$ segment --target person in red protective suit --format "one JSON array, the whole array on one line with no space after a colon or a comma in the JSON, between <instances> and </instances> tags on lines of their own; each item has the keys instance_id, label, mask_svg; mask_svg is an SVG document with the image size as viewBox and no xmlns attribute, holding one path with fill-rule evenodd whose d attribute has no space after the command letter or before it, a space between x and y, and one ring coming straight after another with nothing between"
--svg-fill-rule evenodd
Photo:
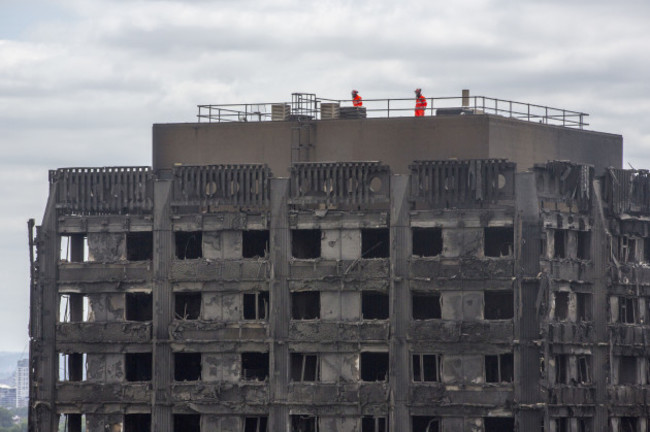
<instances>
[{"instance_id":1,"label":"person in red protective suit","mask_svg":"<svg viewBox=\"0 0 650 432\"><path fill-rule=\"evenodd\" d=\"M415 90L416 97L415 114L416 117L423 117L424 115L425 109L427 106L427 102L426 98L422 95L421 90L420 88L419 88Z\"/></svg>"},{"instance_id":2,"label":"person in red protective suit","mask_svg":"<svg viewBox=\"0 0 650 432\"><path fill-rule=\"evenodd\" d=\"M353 106L355 107L359 107L363 106L363 104L361 96L359 95L357 90L352 90L351 95L352 93L352 98Z\"/></svg>"}]
</instances>

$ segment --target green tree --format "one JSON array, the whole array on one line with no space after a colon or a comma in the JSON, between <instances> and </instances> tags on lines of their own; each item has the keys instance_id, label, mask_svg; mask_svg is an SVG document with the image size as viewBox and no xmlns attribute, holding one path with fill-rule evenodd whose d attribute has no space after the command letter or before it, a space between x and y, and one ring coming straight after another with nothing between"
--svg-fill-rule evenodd
<instances>
[{"instance_id":1,"label":"green tree","mask_svg":"<svg viewBox=\"0 0 650 432\"><path fill-rule=\"evenodd\" d=\"M14 424L12 419L13 415L9 410L0 407L0 428L2 428L12 427ZM0 429L0 432L5 432L1 429Z\"/></svg>"}]
</instances>

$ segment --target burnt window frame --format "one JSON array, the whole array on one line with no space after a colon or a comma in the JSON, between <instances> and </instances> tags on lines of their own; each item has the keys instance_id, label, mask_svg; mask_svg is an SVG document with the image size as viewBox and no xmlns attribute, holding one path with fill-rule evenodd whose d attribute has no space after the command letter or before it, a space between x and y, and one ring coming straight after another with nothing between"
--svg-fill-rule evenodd
<instances>
[{"instance_id":1,"label":"burnt window frame","mask_svg":"<svg viewBox=\"0 0 650 432\"><path fill-rule=\"evenodd\" d=\"M425 258L441 256L444 248L444 245L442 233L442 228L434 227L412 227L412 250L411 252L412 256Z\"/></svg>"},{"instance_id":2,"label":"burnt window frame","mask_svg":"<svg viewBox=\"0 0 650 432\"><path fill-rule=\"evenodd\" d=\"M362 320L387 320L390 316L390 300L389 295L386 291L366 290L361 290L361 316ZM367 303L370 301L369 297L374 297L377 302L381 302L374 307Z\"/></svg>"},{"instance_id":3,"label":"burnt window frame","mask_svg":"<svg viewBox=\"0 0 650 432\"><path fill-rule=\"evenodd\" d=\"M581 354L576 356L576 360L577 382L583 384L591 384L593 379L592 364L592 356L589 354Z\"/></svg>"},{"instance_id":4,"label":"burnt window frame","mask_svg":"<svg viewBox=\"0 0 650 432\"><path fill-rule=\"evenodd\" d=\"M265 382L269 380L270 372L270 361L269 352L250 351L240 353L240 357L241 375L240 373L241 380L249 382L257 381L258 382ZM246 361L251 361L248 356L259 356L262 361L266 361L265 367L261 369L248 369L244 367ZM245 370L257 371L262 370L262 373L257 372L253 374L246 374Z\"/></svg>"},{"instance_id":5,"label":"burnt window frame","mask_svg":"<svg viewBox=\"0 0 650 432\"><path fill-rule=\"evenodd\" d=\"M410 422L411 430L413 432L441 432L441 417L437 416L411 416ZM433 429L432 426L436 426Z\"/></svg>"},{"instance_id":6,"label":"burnt window frame","mask_svg":"<svg viewBox=\"0 0 650 432\"><path fill-rule=\"evenodd\" d=\"M514 431L515 424L514 417L483 417L484 428L484 432L505 432ZM504 420L508 422L508 425L503 425ZM510 423L512 423L512 428L510 427ZM488 423L493 423L489 426Z\"/></svg>"},{"instance_id":7,"label":"burnt window frame","mask_svg":"<svg viewBox=\"0 0 650 432\"><path fill-rule=\"evenodd\" d=\"M317 259L322 257L322 247L321 243L322 237L322 229L291 229L291 257L295 259ZM313 248L307 248L308 244L312 244Z\"/></svg>"},{"instance_id":8,"label":"burnt window frame","mask_svg":"<svg viewBox=\"0 0 650 432\"><path fill-rule=\"evenodd\" d=\"M390 351L362 351L360 354L359 368L360 372L360 381L365 382L389 382L390 368ZM369 372L367 367L369 362L376 367L379 360L383 363L385 363L385 370L384 379L378 379L375 377L379 377L379 371L376 373ZM375 379L369 379L370 377L368 374L374 375ZM374 360L370 361L369 357L374 357ZM383 357L380 360L379 356Z\"/></svg>"},{"instance_id":9,"label":"burnt window frame","mask_svg":"<svg viewBox=\"0 0 650 432\"><path fill-rule=\"evenodd\" d=\"M267 290L259 290L261 291L248 292L242 294L242 319L248 321L267 321L268 319L270 308L270 292ZM250 312L250 303L248 308L246 304L250 302L251 296L254 307L254 311L251 317Z\"/></svg>"},{"instance_id":10,"label":"burnt window frame","mask_svg":"<svg viewBox=\"0 0 650 432\"><path fill-rule=\"evenodd\" d=\"M174 368L174 381L179 382L196 382L202 380L202 354L199 352L173 352ZM181 360L184 364L179 364ZM197 366L199 370L196 370Z\"/></svg>"},{"instance_id":11,"label":"burnt window frame","mask_svg":"<svg viewBox=\"0 0 650 432\"><path fill-rule=\"evenodd\" d=\"M483 316L484 320L509 320L514 318L514 294L513 290L485 290L483 293ZM501 313L504 316L495 317L495 312L502 310L495 305L488 305L488 298L493 296L509 296L509 305L505 312ZM495 300L497 299L491 298L489 300Z\"/></svg>"},{"instance_id":12,"label":"burnt window frame","mask_svg":"<svg viewBox=\"0 0 650 432\"><path fill-rule=\"evenodd\" d=\"M554 313L554 317L556 321L569 321L570 299L570 293L566 291L554 291L554 302L555 306ZM561 302L558 300L562 300Z\"/></svg>"},{"instance_id":13,"label":"burnt window frame","mask_svg":"<svg viewBox=\"0 0 650 432\"><path fill-rule=\"evenodd\" d=\"M383 416L362 416L361 421L361 432L388 432L388 418Z\"/></svg>"},{"instance_id":14,"label":"burnt window frame","mask_svg":"<svg viewBox=\"0 0 650 432\"><path fill-rule=\"evenodd\" d=\"M577 231L576 238L576 258L580 260L591 260L591 231Z\"/></svg>"},{"instance_id":15,"label":"burnt window frame","mask_svg":"<svg viewBox=\"0 0 650 432\"><path fill-rule=\"evenodd\" d=\"M418 383L441 382L442 372L442 358L441 354L427 353L412 353L411 358L411 379L413 383ZM433 379L426 379L428 374L426 373L425 360L431 358L435 361L434 372L435 370Z\"/></svg>"},{"instance_id":16,"label":"burnt window frame","mask_svg":"<svg viewBox=\"0 0 650 432\"><path fill-rule=\"evenodd\" d=\"M558 354L554 356L555 366L555 385L565 385L569 383L571 379L570 372L570 354Z\"/></svg>"},{"instance_id":17,"label":"burnt window frame","mask_svg":"<svg viewBox=\"0 0 650 432\"><path fill-rule=\"evenodd\" d=\"M289 365L290 367L290 382L297 383L302 383L321 382L321 357L319 353L291 352ZM295 372L299 372L299 377ZM313 365L309 364L313 361Z\"/></svg>"},{"instance_id":18,"label":"burnt window frame","mask_svg":"<svg viewBox=\"0 0 650 432\"><path fill-rule=\"evenodd\" d=\"M148 322L153 320L153 294L150 292L126 292L125 296L124 320L128 321L139 322ZM146 314L139 313L144 309L146 309ZM146 302L141 301L146 298ZM134 301L137 304L133 304Z\"/></svg>"},{"instance_id":19,"label":"burnt window frame","mask_svg":"<svg viewBox=\"0 0 650 432\"><path fill-rule=\"evenodd\" d=\"M146 261L152 261L154 256L153 231L136 231L134 232L127 232L125 239L125 252L127 261L135 262ZM142 247L147 250L142 251Z\"/></svg>"},{"instance_id":20,"label":"burnt window frame","mask_svg":"<svg viewBox=\"0 0 650 432\"><path fill-rule=\"evenodd\" d=\"M636 324L637 322L638 313L637 309L638 307L638 303L637 298L633 297L619 296L618 299L618 318L617 322L623 324Z\"/></svg>"},{"instance_id":21,"label":"burnt window frame","mask_svg":"<svg viewBox=\"0 0 650 432\"><path fill-rule=\"evenodd\" d=\"M514 382L514 357L513 353L501 353L493 355L484 355L484 379L486 383L497 384L505 384ZM488 359L496 359L495 362L497 366L497 373L495 379L487 379L494 377L488 375ZM509 373L507 367L508 363L510 368Z\"/></svg>"},{"instance_id":22,"label":"burnt window frame","mask_svg":"<svg viewBox=\"0 0 650 432\"><path fill-rule=\"evenodd\" d=\"M180 260L187 260L200 259L204 257L203 248L203 231L174 231L174 247L175 259Z\"/></svg>"},{"instance_id":23,"label":"burnt window frame","mask_svg":"<svg viewBox=\"0 0 650 432\"><path fill-rule=\"evenodd\" d=\"M245 416L244 419L244 427L243 432L268 432L268 416Z\"/></svg>"},{"instance_id":24,"label":"burnt window frame","mask_svg":"<svg viewBox=\"0 0 650 432\"><path fill-rule=\"evenodd\" d=\"M270 249L270 230L266 229L261 230L242 230L242 259L258 259L267 257ZM259 248L259 242L264 240L265 246L261 251Z\"/></svg>"},{"instance_id":25,"label":"burnt window frame","mask_svg":"<svg viewBox=\"0 0 650 432\"><path fill-rule=\"evenodd\" d=\"M361 228L361 258L366 259L383 259L390 258L390 230L386 226L381 228Z\"/></svg>"},{"instance_id":26,"label":"burnt window frame","mask_svg":"<svg viewBox=\"0 0 650 432\"><path fill-rule=\"evenodd\" d=\"M174 319L176 320L195 321L201 319L203 306L202 292L185 291L180 292L174 292ZM191 310L192 314L187 314L187 308L188 302L186 301L182 303L186 306L184 309L182 315L179 311L180 304L179 303L179 299L184 298L182 297L190 299L194 302L198 299L199 304L198 308L198 312L196 312L194 307ZM191 306L197 306L194 304Z\"/></svg>"},{"instance_id":27,"label":"burnt window frame","mask_svg":"<svg viewBox=\"0 0 650 432\"><path fill-rule=\"evenodd\" d=\"M576 318L578 322L591 322L593 319L593 297L591 293L576 292Z\"/></svg>"},{"instance_id":28,"label":"burnt window frame","mask_svg":"<svg viewBox=\"0 0 650 432\"><path fill-rule=\"evenodd\" d=\"M311 291L294 291L290 293L291 309L291 320L317 320L321 319L321 296L319 291L309 290ZM305 299L305 306L310 305L317 308L313 310L317 312L316 314L306 312L313 312L310 308L308 311L305 307L303 311L302 309L303 314L299 313L302 310L298 308L297 297L305 297L310 296L317 298L317 302L315 299ZM316 306L311 305L313 300Z\"/></svg>"},{"instance_id":29,"label":"burnt window frame","mask_svg":"<svg viewBox=\"0 0 650 432\"><path fill-rule=\"evenodd\" d=\"M623 355L618 357L618 385L638 385L638 374L637 367L638 357L634 356ZM632 371L630 376L621 372L623 371ZM620 379L624 376L625 380ZM623 364L628 362L630 364Z\"/></svg>"},{"instance_id":30,"label":"burnt window frame","mask_svg":"<svg viewBox=\"0 0 650 432\"><path fill-rule=\"evenodd\" d=\"M568 230L564 229L553 229L553 259L562 259L567 258Z\"/></svg>"},{"instance_id":31,"label":"burnt window frame","mask_svg":"<svg viewBox=\"0 0 650 432\"><path fill-rule=\"evenodd\" d=\"M143 352L139 353L124 353L125 377L125 381L130 382L148 382L152 381L153 375L153 356L152 352ZM144 378L138 379L139 375L144 375Z\"/></svg>"},{"instance_id":32,"label":"burnt window frame","mask_svg":"<svg viewBox=\"0 0 650 432\"><path fill-rule=\"evenodd\" d=\"M319 432L319 416L308 415L292 414L290 417L290 432ZM307 425L309 429L305 429L303 426L305 421L311 422L311 426Z\"/></svg>"},{"instance_id":33,"label":"burnt window frame","mask_svg":"<svg viewBox=\"0 0 650 432\"><path fill-rule=\"evenodd\" d=\"M514 236L514 227L510 226L504 227L484 227L483 232L483 251L484 257L491 258L501 258L512 257L514 253L514 247L515 243ZM504 242L503 240L506 236L509 237L510 242ZM495 240L499 240L499 245L498 247L493 244ZM509 249L504 255L505 248ZM498 235L498 239L492 238ZM494 251L498 250L498 254Z\"/></svg>"},{"instance_id":34,"label":"burnt window frame","mask_svg":"<svg viewBox=\"0 0 650 432\"><path fill-rule=\"evenodd\" d=\"M173 432L201 432L201 414L183 414L173 413ZM185 423L189 421L193 422L192 423L192 428L188 429L188 427ZM181 419L184 419L183 423L181 423Z\"/></svg>"},{"instance_id":35,"label":"burnt window frame","mask_svg":"<svg viewBox=\"0 0 650 432\"><path fill-rule=\"evenodd\" d=\"M125 414L123 419L124 423L124 432L136 432L149 431L151 428L151 417L152 417L150 413L132 413L130 414ZM148 425L148 427L142 425L143 422Z\"/></svg>"}]
</instances>

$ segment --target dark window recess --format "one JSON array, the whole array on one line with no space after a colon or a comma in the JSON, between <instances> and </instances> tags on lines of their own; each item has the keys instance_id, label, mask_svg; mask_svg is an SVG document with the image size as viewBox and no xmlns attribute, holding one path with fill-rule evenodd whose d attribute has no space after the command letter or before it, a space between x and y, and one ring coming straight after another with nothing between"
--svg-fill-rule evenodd
<instances>
[{"instance_id":1,"label":"dark window recess","mask_svg":"<svg viewBox=\"0 0 650 432\"><path fill-rule=\"evenodd\" d=\"M256 352L249 352L247 353L242 353L241 356L242 378L246 380L254 380L263 381L269 377L269 356L268 352L264 353Z\"/></svg>"},{"instance_id":2,"label":"dark window recess","mask_svg":"<svg viewBox=\"0 0 650 432\"><path fill-rule=\"evenodd\" d=\"M319 258L321 255L321 230L317 229L313 229L311 230L292 230L292 257L300 259L310 259Z\"/></svg>"},{"instance_id":3,"label":"dark window recess","mask_svg":"<svg viewBox=\"0 0 650 432\"><path fill-rule=\"evenodd\" d=\"M619 239L619 246L618 257L619 261L626 262L636 262L636 240L632 238L621 236Z\"/></svg>"},{"instance_id":4,"label":"dark window recess","mask_svg":"<svg viewBox=\"0 0 650 432\"><path fill-rule=\"evenodd\" d=\"M592 321L592 298L591 294L587 293L576 293L577 313L577 317L578 321Z\"/></svg>"},{"instance_id":5,"label":"dark window recess","mask_svg":"<svg viewBox=\"0 0 650 432\"><path fill-rule=\"evenodd\" d=\"M484 420L484 432L510 432L514 431L514 418L508 417L485 417Z\"/></svg>"},{"instance_id":6,"label":"dark window recess","mask_svg":"<svg viewBox=\"0 0 650 432\"><path fill-rule=\"evenodd\" d=\"M201 308L201 293L175 293L175 313L176 319L189 320L194 320L199 319Z\"/></svg>"},{"instance_id":7,"label":"dark window recess","mask_svg":"<svg viewBox=\"0 0 650 432\"><path fill-rule=\"evenodd\" d=\"M514 377L513 354L509 353L494 355L485 355L485 380L489 383L493 383L512 382Z\"/></svg>"},{"instance_id":8,"label":"dark window recess","mask_svg":"<svg viewBox=\"0 0 650 432\"><path fill-rule=\"evenodd\" d=\"M313 416L291 415L291 432L319 432L318 423L318 418Z\"/></svg>"},{"instance_id":9,"label":"dark window recess","mask_svg":"<svg viewBox=\"0 0 650 432\"><path fill-rule=\"evenodd\" d=\"M313 354L291 353L290 359L291 361L291 380L299 382L311 382L318 381L320 378L318 355Z\"/></svg>"},{"instance_id":10,"label":"dark window recess","mask_svg":"<svg viewBox=\"0 0 650 432\"><path fill-rule=\"evenodd\" d=\"M441 319L441 312L440 295L438 294L412 293L412 317L417 320L430 319Z\"/></svg>"},{"instance_id":11,"label":"dark window recess","mask_svg":"<svg viewBox=\"0 0 650 432\"><path fill-rule=\"evenodd\" d=\"M390 250L389 229L385 228L380 228L376 229L361 229L362 251L362 258L388 258L390 255Z\"/></svg>"},{"instance_id":12,"label":"dark window recess","mask_svg":"<svg viewBox=\"0 0 650 432\"><path fill-rule=\"evenodd\" d=\"M269 291L264 291L260 292L243 294L243 315L245 320L262 320L267 319L269 307Z\"/></svg>"},{"instance_id":13,"label":"dark window recess","mask_svg":"<svg viewBox=\"0 0 650 432\"><path fill-rule=\"evenodd\" d=\"M201 379L201 353L174 353L174 377L175 381L197 381Z\"/></svg>"},{"instance_id":14,"label":"dark window recess","mask_svg":"<svg viewBox=\"0 0 650 432\"><path fill-rule=\"evenodd\" d=\"M82 414L66 414L67 429L63 429L69 432L82 432Z\"/></svg>"},{"instance_id":15,"label":"dark window recess","mask_svg":"<svg viewBox=\"0 0 650 432\"><path fill-rule=\"evenodd\" d=\"M441 228L412 228L412 254L417 256L426 257L430 257L440 255L443 249L442 232Z\"/></svg>"},{"instance_id":16,"label":"dark window recess","mask_svg":"<svg viewBox=\"0 0 650 432\"><path fill-rule=\"evenodd\" d=\"M268 230L246 230L242 232L242 248L243 258L248 258L265 257L269 249L269 244L270 238Z\"/></svg>"},{"instance_id":17,"label":"dark window recess","mask_svg":"<svg viewBox=\"0 0 650 432\"><path fill-rule=\"evenodd\" d=\"M557 418L556 420L555 418L556 428L556 432L570 432L569 427L569 419L567 418Z\"/></svg>"},{"instance_id":18,"label":"dark window recess","mask_svg":"<svg viewBox=\"0 0 650 432\"><path fill-rule=\"evenodd\" d=\"M60 361L64 362L67 369L67 376L61 377L65 380L76 382L77 381L84 381L84 353L69 353L69 354L58 357L61 359Z\"/></svg>"},{"instance_id":19,"label":"dark window recess","mask_svg":"<svg viewBox=\"0 0 650 432\"><path fill-rule=\"evenodd\" d=\"M153 232L135 232L133 233L127 233L126 238L126 255L128 261L144 261L153 259Z\"/></svg>"},{"instance_id":20,"label":"dark window recess","mask_svg":"<svg viewBox=\"0 0 650 432\"><path fill-rule=\"evenodd\" d=\"M644 262L646 263L650 263L650 238L646 238L642 241L644 241Z\"/></svg>"},{"instance_id":21,"label":"dark window recess","mask_svg":"<svg viewBox=\"0 0 650 432\"><path fill-rule=\"evenodd\" d=\"M637 418L633 417L621 417L620 419L620 423L619 432L637 432Z\"/></svg>"},{"instance_id":22,"label":"dark window recess","mask_svg":"<svg viewBox=\"0 0 650 432\"><path fill-rule=\"evenodd\" d=\"M558 320L568 320L569 300L569 292L555 292L555 318Z\"/></svg>"},{"instance_id":23,"label":"dark window recess","mask_svg":"<svg viewBox=\"0 0 650 432\"><path fill-rule=\"evenodd\" d=\"M578 376L578 382L584 384L591 383L591 356L587 355L577 356Z\"/></svg>"},{"instance_id":24,"label":"dark window recess","mask_svg":"<svg viewBox=\"0 0 650 432\"><path fill-rule=\"evenodd\" d=\"M637 384L636 357L632 356L621 356L619 359L619 378L618 383L621 385L630 385Z\"/></svg>"},{"instance_id":25,"label":"dark window recess","mask_svg":"<svg viewBox=\"0 0 650 432\"><path fill-rule=\"evenodd\" d=\"M618 322L623 323L635 323L635 299L623 297L618 297L619 305L619 313Z\"/></svg>"},{"instance_id":26,"label":"dark window recess","mask_svg":"<svg viewBox=\"0 0 650 432\"><path fill-rule=\"evenodd\" d=\"M320 318L320 291L306 291L304 292L295 292L291 293L292 311L292 318L297 320L314 319Z\"/></svg>"},{"instance_id":27,"label":"dark window recess","mask_svg":"<svg viewBox=\"0 0 650 432\"><path fill-rule=\"evenodd\" d=\"M362 419L362 427L361 432L387 432L387 419L384 417L379 417L363 416Z\"/></svg>"},{"instance_id":28,"label":"dark window recess","mask_svg":"<svg viewBox=\"0 0 650 432\"><path fill-rule=\"evenodd\" d=\"M586 260L590 259L591 235L591 233L586 231L577 231L577 258L579 259Z\"/></svg>"},{"instance_id":29,"label":"dark window recess","mask_svg":"<svg viewBox=\"0 0 650 432\"><path fill-rule=\"evenodd\" d=\"M555 379L556 384L567 384L568 382L569 358L569 356L563 354L555 356L555 371L556 381Z\"/></svg>"},{"instance_id":30,"label":"dark window recess","mask_svg":"<svg viewBox=\"0 0 650 432\"><path fill-rule=\"evenodd\" d=\"M268 418L264 416L260 416L258 417L245 417L245 423L244 432L268 432Z\"/></svg>"},{"instance_id":31,"label":"dark window recess","mask_svg":"<svg viewBox=\"0 0 650 432\"><path fill-rule=\"evenodd\" d=\"M200 432L200 424L201 416L198 414L173 414L173 432Z\"/></svg>"},{"instance_id":32,"label":"dark window recess","mask_svg":"<svg viewBox=\"0 0 650 432\"><path fill-rule=\"evenodd\" d=\"M577 432L594 432L592 419L590 418L578 418L577 424L578 428Z\"/></svg>"},{"instance_id":33,"label":"dark window recess","mask_svg":"<svg viewBox=\"0 0 650 432\"><path fill-rule=\"evenodd\" d=\"M389 369L389 354L386 352L362 352L360 365L361 373L361 381L388 381Z\"/></svg>"},{"instance_id":34,"label":"dark window recess","mask_svg":"<svg viewBox=\"0 0 650 432\"><path fill-rule=\"evenodd\" d=\"M82 262L87 261L88 256L87 238L85 233L83 234L73 234L66 236L61 236L60 239L61 244L60 259L69 262Z\"/></svg>"},{"instance_id":35,"label":"dark window recess","mask_svg":"<svg viewBox=\"0 0 650 432\"><path fill-rule=\"evenodd\" d=\"M484 255L487 257L498 257L511 255L513 251L514 237L514 233L513 228L505 227L488 227L484 229Z\"/></svg>"},{"instance_id":36,"label":"dark window recess","mask_svg":"<svg viewBox=\"0 0 650 432\"><path fill-rule=\"evenodd\" d=\"M152 321L152 294L148 293L126 293L125 298L125 317L127 321Z\"/></svg>"},{"instance_id":37,"label":"dark window recess","mask_svg":"<svg viewBox=\"0 0 650 432\"><path fill-rule=\"evenodd\" d=\"M423 416L411 416L412 432L440 432L440 422L439 418L435 417Z\"/></svg>"},{"instance_id":38,"label":"dark window recess","mask_svg":"<svg viewBox=\"0 0 650 432\"><path fill-rule=\"evenodd\" d=\"M134 432L151 431L151 414L126 414L124 417L124 432Z\"/></svg>"},{"instance_id":39,"label":"dark window recess","mask_svg":"<svg viewBox=\"0 0 650 432\"><path fill-rule=\"evenodd\" d=\"M198 231L194 232L182 232L180 231L175 233L176 257L179 259L195 259L203 257L202 244L202 232Z\"/></svg>"},{"instance_id":40,"label":"dark window recess","mask_svg":"<svg viewBox=\"0 0 650 432\"><path fill-rule=\"evenodd\" d=\"M125 365L126 381L132 382L133 381L150 381L152 377L152 353L127 353L125 356Z\"/></svg>"},{"instance_id":41,"label":"dark window recess","mask_svg":"<svg viewBox=\"0 0 650 432\"><path fill-rule=\"evenodd\" d=\"M438 355L430 354L416 354L412 356L413 382L436 382L440 381L440 359Z\"/></svg>"},{"instance_id":42,"label":"dark window recess","mask_svg":"<svg viewBox=\"0 0 650 432\"><path fill-rule=\"evenodd\" d=\"M513 292L509 291L484 291L484 317L486 320L497 319L510 319L514 317L514 305Z\"/></svg>"},{"instance_id":43,"label":"dark window recess","mask_svg":"<svg viewBox=\"0 0 650 432\"><path fill-rule=\"evenodd\" d=\"M565 250L566 234L566 230L554 230L554 258L565 258L566 256Z\"/></svg>"},{"instance_id":44,"label":"dark window recess","mask_svg":"<svg viewBox=\"0 0 650 432\"><path fill-rule=\"evenodd\" d=\"M389 297L386 293L371 291L362 291L362 315L363 319L388 319L389 315Z\"/></svg>"}]
</instances>

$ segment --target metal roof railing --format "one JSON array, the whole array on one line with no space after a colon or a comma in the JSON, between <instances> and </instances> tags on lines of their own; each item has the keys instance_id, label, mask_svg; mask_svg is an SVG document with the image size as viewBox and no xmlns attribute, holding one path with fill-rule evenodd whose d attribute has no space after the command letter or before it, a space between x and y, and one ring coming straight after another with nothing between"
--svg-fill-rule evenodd
<instances>
[{"instance_id":1,"label":"metal roof railing","mask_svg":"<svg viewBox=\"0 0 650 432\"><path fill-rule=\"evenodd\" d=\"M435 97L427 98L426 116L473 115L488 114L537 123L582 129L589 125L586 121L589 114L581 112L546 106L481 96ZM345 99L316 98L314 94L294 93L291 102L239 104L198 105L198 122L253 122L277 120L274 109L282 108L287 115L282 120L302 120L306 119L323 120L331 117L323 115L322 104L334 104L343 108L352 107L352 100ZM390 99L363 99L363 116L370 118L383 118L410 117L414 115L415 98L401 99L394 98Z\"/></svg>"}]
</instances>

